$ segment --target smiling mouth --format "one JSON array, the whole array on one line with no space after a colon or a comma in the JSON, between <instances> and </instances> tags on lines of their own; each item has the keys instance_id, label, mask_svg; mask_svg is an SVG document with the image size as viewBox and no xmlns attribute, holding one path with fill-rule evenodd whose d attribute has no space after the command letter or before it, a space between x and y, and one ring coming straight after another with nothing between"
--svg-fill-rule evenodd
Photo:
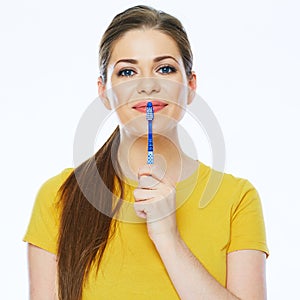
<instances>
[{"instance_id":1,"label":"smiling mouth","mask_svg":"<svg viewBox=\"0 0 300 300\"><path fill-rule=\"evenodd\" d=\"M146 113L147 104L148 102L152 102L152 104L154 112L157 112L161 110L167 106L169 104L160 101L154 100L152 101L143 101L139 103L132 107L134 109L140 112L145 113Z\"/></svg>"}]
</instances>

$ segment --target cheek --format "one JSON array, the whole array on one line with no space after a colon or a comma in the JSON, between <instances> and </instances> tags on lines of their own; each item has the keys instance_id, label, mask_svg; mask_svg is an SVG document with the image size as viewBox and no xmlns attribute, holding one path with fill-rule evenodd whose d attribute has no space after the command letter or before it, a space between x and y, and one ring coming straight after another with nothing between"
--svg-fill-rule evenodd
<instances>
[{"instance_id":1,"label":"cheek","mask_svg":"<svg viewBox=\"0 0 300 300\"><path fill-rule=\"evenodd\" d=\"M119 106L115 108L114 108L119 119L122 124L124 124L128 121L128 117L126 113L125 112L125 107L121 105Z\"/></svg>"},{"instance_id":2,"label":"cheek","mask_svg":"<svg viewBox=\"0 0 300 300\"><path fill-rule=\"evenodd\" d=\"M178 91L178 99L179 104L181 104L185 109L185 107L187 104L189 92L189 87L187 86L182 85L178 90L177 93Z\"/></svg>"},{"instance_id":3,"label":"cheek","mask_svg":"<svg viewBox=\"0 0 300 300\"><path fill-rule=\"evenodd\" d=\"M120 124L122 128L123 129L128 132L132 135L139 137L147 134L148 130L148 123L144 115L137 115L139 116L133 115L127 115L123 114L120 110L121 115L119 115Z\"/></svg>"},{"instance_id":4,"label":"cheek","mask_svg":"<svg viewBox=\"0 0 300 300\"><path fill-rule=\"evenodd\" d=\"M161 85L165 95L168 100L175 103L182 104L184 105L187 101L188 93L188 87L186 86L186 82L183 82L179 80L181 78L178 78L178 81L172 80L164 80Z\"/></svg>"},{"instance_id":5,"label":"cheek","mask_svg":"<svg viewBox=\"0 0 300 300\"><path fill-rule=\"evenodd\" d=\"M120 87L111 87L113 88L109 91L108 92L109 97L113 105L113 109L118 109L125 105L130 97L130 93L129 93L128 89Z\"/></svg>"},{"instance_id":6,"label":"cheek","mask_svg":"<svg viewBox=\"0 0 300 300\"><path fill-rule=\"evenodd\" d=\"M137 87L137 83L136 80L131 80L129 79L121 82L117 82L119 81L112 82L112 88L111 88L114 99L116 103L121 105L125 103L127 103L131 100L132 100L136 92Z\"/></svg>"}]
</instances>

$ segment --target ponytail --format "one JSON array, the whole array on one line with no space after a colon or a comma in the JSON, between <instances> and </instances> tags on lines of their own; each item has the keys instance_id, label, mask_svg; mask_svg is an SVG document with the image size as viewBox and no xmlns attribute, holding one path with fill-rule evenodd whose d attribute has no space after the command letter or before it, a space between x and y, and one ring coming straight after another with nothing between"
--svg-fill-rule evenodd
<instances>
[{"instance_id":1,"label":"ponytail","mask_svg":"<svg viewBox=\"0 0 300 300\"><path fill-rule=\"evenodd\" d=\"M60 300L80 300L82 296L82 288L92 265L95 264L98 272L103 254L109 238L115 232L115 222L113 222L113 216L118 212L120 205L120 201L114 207L112 195L117 183L120 190L119 198L122 198L123 192L121 178L116 174L120 174L120 168L118 164L117 155L118 148L120 141L120 132L118 126L107 141L96 154L76 168L74 170L60 188L60 196L59 209L61 210L57 257L58 263L58 295ZM102 179L99 185L99 175Z\"/></svg>"}]
</instances>

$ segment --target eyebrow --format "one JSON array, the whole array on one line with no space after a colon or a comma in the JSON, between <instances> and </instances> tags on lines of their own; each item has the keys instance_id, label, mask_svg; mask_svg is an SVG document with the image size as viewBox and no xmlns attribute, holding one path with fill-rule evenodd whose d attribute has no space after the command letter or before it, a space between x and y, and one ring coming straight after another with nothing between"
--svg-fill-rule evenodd
<instances>
[{"instance_id":1,"label":"eyebrow","mask_svg":"<svg viewBox=\"0 0 300 300\"><path fill-rule=\"evenodd\" d=\"M178 62L174 57L169 55L164 55L166 56L160 56L155 58L154 61L154 62L158 62L165 59L171 59L175 61L177 64Z\"/></svg>"},{"instance_id":2,"label":"eyebrow","mask_svg":"<svg viewBox=\"0 0 300 300\"><path fill-rule=\"evenodd\" d=\"M173 56L165 55L164 56L160 56L153 59L154 62L159 62L165 59L171 59L175 61L177 64L178 62ZM114 67L119 63L123 62L126 63L134 64L138 64L138 60L134 59L121 59L117 61L114 65Z\"/></svg>"}]
</instances>

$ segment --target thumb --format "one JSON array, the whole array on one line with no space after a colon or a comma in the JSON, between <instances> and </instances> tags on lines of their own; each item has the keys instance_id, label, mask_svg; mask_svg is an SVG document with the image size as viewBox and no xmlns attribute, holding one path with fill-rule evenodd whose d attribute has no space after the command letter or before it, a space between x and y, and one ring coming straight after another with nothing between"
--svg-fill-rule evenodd
<instances>
[{"instance_id":1,"label":"thumb","mask_svg":"<svg viewBox=\"0 0 300 300\"><path fill-rule=\"evenodd\" d=\"M153 164L154 165L148 164L146 164L139 168L138 172L138 176L139 180L142 176L146 176L151 177L157 181L160 182L171 185L174 187L175 187L175 183L166 175L166 169L162 169L160 166Z\"/></svg>"}]
</instances>

